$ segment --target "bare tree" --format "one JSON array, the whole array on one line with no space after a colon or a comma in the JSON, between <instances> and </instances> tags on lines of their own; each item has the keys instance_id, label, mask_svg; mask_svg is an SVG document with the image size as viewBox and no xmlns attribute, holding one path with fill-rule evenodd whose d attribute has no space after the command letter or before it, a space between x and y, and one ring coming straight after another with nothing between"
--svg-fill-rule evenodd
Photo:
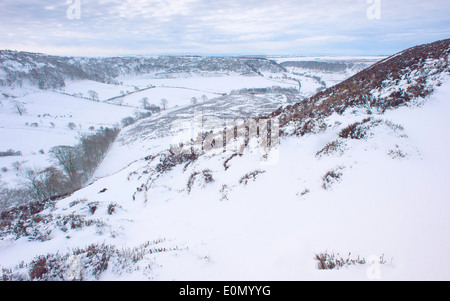
<instances>
[{"instance_id":1,"label":"bare tree","mask_svg":"<svg viewBox=\"0 0 450 301\"><path fill-rule=\"evenodd\" d=\"M140 102L142 107L142 108L147 110L150 106L149 99L148 97L143 97L145 98L142 98Z\"/></svg>"},{"instance_id":2,"label":"bare tree","mask_svg":"<svg viewBox=\"0 0 450 301\"><path fill-rule=\"evenodd\" d=\"M80 175L78 171L80 167L80 154L79 150L75 147L69 146L56 146L51 149L50 152L55 161L62 167L65 173L68 177L73 186L78 188L81 183L81 179Z\"/></svg>"},{"instance_id":3,"label":"bare tree","mask_svg":"<svg viewBox=\"0 0 450 301\"><path fill-rule=\"evenodd\" d=\"M23 202L24 204L28 197L26 191L19 189L13 189L9 187L8 186L8 185L0 180L0 212L2 212L8 209L13 206L22 204Z\"/></svg>"},{"instance_id":4,"label":"bare tree","mask_svg":"<svg viewBox=\"0 0 450 301\"><path fill-rule=\"evenodd\" d=\"M72 130L76 128L76 124L72 122L69 122L67 125L68 128Z\"/></svg>"},{"instance_id":5,"label":"bare tree","mask_svg":"<svg viewBox=\"0 0 450 301\"><path fill-rule=\"evenodd\" d=\"M197 105L198 101L196 97L192 97L191 100L191 104L195 105L196 103Z\"/></svg>"},{"instance_id":6,"label":"bare tree","mask_svg":"<svg viewBox=\"0 0 450 301\"><path fill-rule=\"evenodd\" d=\"M70 190L70 185L68 179L61 171L54 167L50 167L43 170L37 169L26 169L23 173L23 185L29 192L31 198L38 201L43 201L52 197L58 195L66 193Z\"/></svg>"},{"instance_id":7,"label":"bare tree","mask_svg":"<svg viewBox=\"0 0 450 301\"><path fill-rule=\"evenodd\" d=\"M168 100L166 99L161 99L161 104L162 110L166 110L168 104Z\"/></svg>"},{"instance_id":8,"label":"bare tree","mask_svg":"<svg viewBox=\"0 0 450 301\"><path fill-rule=\"evenodd\" d=\"M13 168L17 171L18 171L20 170L22 165L19 161L16 161L12 163Z\"/></svg>"},{"instance_id":9,"label":"bare tree","mask_svg":"<svg viewBox=\"0 0 450 301\"><path fill-rule=\"evenodd\" d=\"M89 97L94 101L99 101L99 96L97 92L93 90L90 90L87 92Z\"/></svg>"},{"instance_id":10,"label":"bare tree","mask_svg":"<svg viewBox=\"0 0 450 301\"><path fill-rule=\"evenodd\" d=\"M14 101L13 103L13 107L16 109L20 116L22 116L25 112L26 114L26 109L23 103L17 102L19 101Z\"/></svg>"},{"instance_id":11,"label":"bare tree","mask_svg":"<svg viewBox=\"0 0 450 301\"><path fill-rule=\"evenodd\" d=\"M80 140L79 148L82 155L81 161L82 163L82 170L85 176L85 177L89 177L94 171L96 167L100 164L107 152L109 148L116 138L119 132L119 128L106 128L92 135L81 135Z\"/></svg>"}]
</instances>

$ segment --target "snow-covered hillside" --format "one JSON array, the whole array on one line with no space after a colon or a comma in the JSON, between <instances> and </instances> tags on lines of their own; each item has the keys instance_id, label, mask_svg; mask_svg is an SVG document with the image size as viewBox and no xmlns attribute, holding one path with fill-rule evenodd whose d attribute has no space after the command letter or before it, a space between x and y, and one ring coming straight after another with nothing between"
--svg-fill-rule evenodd
<instances>
[{"instance_id":1,"label":"snow-covered hillside","mask_svg":"<svg viewBox=\"0 0 450 301\"><path fill-rule=\"evenodd\" d=\"M231 99L239 99L236 95L243 93L240 89L272 89L278 87L297 90L298 96L304 97L312 94L322 86L316 84L308 85L312 78L296 76L287 72L285 68L271 60L250 58L190 57L128 57L106 58L58 57L32 53L9 51L0 51L0 82L1 90L0 99L1 133L0 152L10 153L14 155L0 156L0 164L2 181L13 186L20 182L24 168L45 168L54 164L48 153L51 148L60 145L73 145L77 143L80 134L87 135L102 127L122 127L121 120L128 118L137 118L162 107L162 101L168 111L182 109L196 103L200 104L216 99L219 104L227 101L226 95L234 95ZM295 101L292 96L286 97L278 93L283 100L272 101L273 97L267 97L260 106L247 106L247 110L260 111L259 107L267 114L278 108L280 104Z\"/></svg>"},{"instance_id":2,"label":"snow-covered hillside","mask_svg":"<svg viewBox=\"0 0 450 301\"><path fill-rule=\"evenodd\" d=\"M446 154L448 147L450 80L449 64L450 40L412 48L385 60L306 100L288 85L280 88L252 87L156 114L124 128L88 184L71 195L2 212L0 227L0 259L4 279L99 280L438 280L450 280L448 252L450 245L446 239L450 233L447 171L450 167L450 160ZM123 107L89 101L100 106Z\"/></svg>"},{"instance_id":3,"label":"snow-covered hillside","mask_svg":"<svg viewBox=\"0 0 450 301\"><path fill-rule=\"evenodd\" d=\"M0 151L14 150L15 155L0 156L0 176L4 183L9 183L14 186L21 179L21 171L27 167L33 168L37 167L44 168L52 165L48 152L53 147L59 145L75 145L78 141L80 135L93 133L100 128L120 126L121 120L128 117L133 117L139 112L144 110L131 107L122 107L94 101L51 92L41 91L18 98L2 100L0 108Z\"/></svg>"},{"instance_id":4,"label":"snow-covered hillside","mask_svg":"<svg viewBox=\"0 0 450 301\"><path fill-rule=\"evenodd\" d=\"M319 89L321 90L335 85L378 62L385 58L381 56L367 57L355 57L347 56L345 57L278 57L270 58L279 64L301 81L304 89L311 88Z\"/></svg>"},{"instance_id":5,"label":"snow-covered hillside","mask_svg":"<svg viewBox=\"0 0 450 301\"><path fill-rule=\"evenodd\" d=\"M11 86L23 86L29 84L36 86L42 89L53 89L64 88L66 80L90 80L110 84L119 84L122 77L136 77L142 75L151 75L156 78L170 78L179 74L196 74L200 73L213 74L225 74L234 73L253 76L258 75L262 72L275 73L281 73L286 71L283 67L269 60L254 58L214 57L182 56L140 57L122 57L100 58L47 56L42 54L1 50L0 55L0 86L6 87Z\"/></svg>"}]
</instances>

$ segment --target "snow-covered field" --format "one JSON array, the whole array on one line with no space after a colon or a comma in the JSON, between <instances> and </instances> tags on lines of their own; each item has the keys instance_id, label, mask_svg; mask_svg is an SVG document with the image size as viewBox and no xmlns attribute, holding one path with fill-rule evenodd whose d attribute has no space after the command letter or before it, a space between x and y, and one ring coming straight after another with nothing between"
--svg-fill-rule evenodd
<instances>
[{"instance_id":1,"label":"snow-covered field","mask_svg":"<svg viewBox=\"0 0 450 301\"><path fill-rule=\"evenodd\" d=\"M298 86L297 82L287 79L277 81L260 76L252 76L226 75L210 77L192 75L188 76L182 74L177 77L160 79L150 76L146 77L121 78L121 85L107 84L88 80L76 81L68 81L65 88L54 91L41 91L31 87L8 89L4 91L20 97L2 99L0 107L0 151L12 150L21 152L23 156L14 156L0 157L0 168L4 168L0 173L4 182L17 182L21 174L11 165L18 161L23 168L28 167L45 167L52 164L47 153L53 146L62 145L73 145L77 143L79 134L91 132L102 127L120 126L121 119L128 117L134 117L137 112L146 112L142 108L142 99L147 98L150 105L161 106L161 99L167 99L167 109L181 108L191 105L194 97L201 103L232 91L244 88L264 88L276 85L289 88ZM89 91L95 91L98 95L99 102L90 100ZM18 105L24 108L24 112L21 116L17 110Z\"/></svg>"},{"instance_id":2,"label":"snow-covered field","mask_svg":"<svg viewBox=\"0 0 450 301\"><path fill-rule=\"evenodd\" d=\"M365 280L444 280L450 277L448 270L450 246L445 238L450 234L450 227L447 221L450 208L447 198L449 191L446 175L450 162L446 154L449 144L447 137L450 83L449 79L419 107L412 106L370 116L375 122L366 140L341 139L343 150L326 156L316 155L326 144L338 138L338 132L349 124L367 117L363 112L347 112L343 116L333 115L326 120L329 127L324 133L299 137L282 138L279 147L279 160L270 165L263 164L257 151L227 161L231 155L205 155L190 164L178 165L162 174L154 173L153 168L158 161L141 158L108 175L101 173L120 161L125 152L152 155L151 150L167 138L147 139L134 143L113 146L123 151L111 151L100 167L96 182L56 204L52 216L77 214L88 220L101 221L97 226L62 231L55 227L46 242L35 242L22 238L16 240L2 239L0 249L2 266L12 267L22 261L29 262L38 254L55 253L88 246L93 243L113 245L120 249L137 248L149 240L163 247L164 252L148 252L130 270L118 270L119 263L115 262L100 276L100 280ZM338 253L345 257L351 251L351 257L384 258L384 264L369 263L328 271L318 270L314 255L325 251ZM323 188L323 176L332 169L342 174L328 189ZM214 181L204 181L201 176L195 177L191 189L186 188L192 175L207 168ZM256 170L262 171L245 183L238 180ZM95 213L89 212L89 203L97 206ZM108 215L108 208L113 203L116 211ZM121 134L123 138L134 131L130 128ZM226 160L229 169L223 168Z\"/></svg>"},{"instance_id":3,"label":"snow-covered field","mask_svg":"<svg viewBox=\"0 0 450 301\"><path fill-rule=\"evenodd\" d=\"M44 167L53 165L47 153L53 146L62 145L73 145L77 143L80 134L91 132L102 127L108 127L119 126L123 118L135 116L136 112L145 112L142 108L142 99L146 98L150 105L161 106L161 99L167 100L167 109L174 109L183 108L192 104L194 97L200 103L219 97L232 91L247 88L266 88L276 86L287 88L298 88L298 83L292 79L284 78L275 79L262 76L244 76L237 74L182 74L175 73L166 79L154 74L138 76L123 76L116 81L120 84L109 84L88 80L67 80L65 88L49 91L42 91L32 87L13 87L2 89L3 93L15 96L1 99L0 112L0 151L14 150L22 153L22 156L14 156L0 157L0 166L3 170L0 174L3 180L12 184L20 180L20 171L11 166L18 161L23 168L30 167ZM99 102L92 101L90 91L94 91L97 95ZM21 116L17 110L18 105L24 108L24 112Z\"/></svg>"},{"instance_id":4,"label":"snow-covered field","mask_svg":"<svg viewBox=\"0 0 450 301\"><path fill-rule=\"evenodd\" d=\"M446 151L449 145L446 130L450 125L445 113L450 109L447 99L450 94L450 82L448 81L421 107L404 108L371 118L383 120L371 131L373 135L365 141L352 140L344 142L344 154L319 158L315 155L327 143L337 138L339 130L362 117L359 113L330 117L327 123L335 126L322 134L281 140L279 160L275 165L262 165L259 154L236 157L229 162L229 169L225 172L223 163L229 156L206 156L193 163L185 170L180 166L152 182L150 191L134 200L130 202L130 195L142 182L143 171L148 169L144 161L137 162L113 176L99 180L89 188L76 194L66 202L84 198L102 203L120 199L119 205L124 209L115 219L124 228L121 232L128 246L138 245L144 241L163 237L173 244L187 249L153 257L158 266L151 278L159 280L334 280L369 280L371 264L350 267L334 271L318 271L314 254L325 251L367 258L383 256L387 263L379 266L381 280L449 280L450 274L444 267L450 264L447 256L450 246L445 239L450 233L450 227L447 222L450 206L446 196L450 193L445 173L450 166ZM215 182L203 186L201 182L188 193L185 186L193 172L210 169ZM338 168L343 176L328 190L323 189L323 177L327 171ZM246 185L239 183L238 179L255 170L265 171ZM94 197L95 193L105 187L109 189L106 194ZM106 165L117 159L111 157L104 161ZM129 176L131 171L139 171L137 175Z\"/></svg>"},{"instance_id":5,"label":"snow-covered field","mask_svg":"<svg viewBox=\"0 0 450 301\"><path fill-rule=\"evenodd\" d=\"M150 104L160 105L161 99L167 99L169 108L186 106L191 104L192 98L197 98L198 102L202 102L203 95L208 99L214 98L232 91L247 88L265 88L275 86L279 86L289 88L298 88L298 83L292 80L287 79L283 80L275 80L259 76L225 76L213 77L195 76L180 78L158 79L156 78L142 79L141 78L124 80L124 84L136 83L140 87L145 87L150 85L155 88L148 89L141 92L131 94L119 99L112 100L113 103L119 103L124 105L139 106L142 98L147 97Z\"/></svg>"},{"instance_id":6,"label":"snow-covered field","mask_svg":"<svg viewBox=\"0 0 450 301\"><path fill-rule=\"evenodd\" d=\"M383 60L386 56L313 56L315 57L306 56L302 57L272 57L268 58L282 65L288 70L292 77L297 78L301 81L305 95L310 96L314 95L318 89L331 87L377 62ZM339 71L333 70L332 67L340 66ZM328 64L331 69L326 68ZM300 63L302 64L295 66Z\"/></svg>"},{"instance_id":7,"label":"snow-covered field","mask_svg":"<svg viewBox=\"0 0 450 301\"><path fill-rule=\"evenodd\" d=\"M20 98L12 99L3 99L0 109L0 150L5 151L11 149L22 154L21 156L10 156L0 157L0 168L6 168L0 174L3 180L7 182L20 180L20 173L11 165L15 162L19 162L22 168L29 167L46 167L52 165L48 153L51 148L58 145L75 145L78 141L79 135L85 133L91 133L101 127L107 127L120 126L121 119L134 115L140 109L129 107L122 107L56 93L39 91L32 93ZM17 106L21 107L22 115L18 112Z\"/></svg>"},{"instance_id":8,"label":"snow-covered field","mask_svg":"<svg viewBox=\"0 0 450 301\"><path fill-rule=\"evenodd\" d=\"M303 97L350 75L350 71L317 73L289 66L287 74L256 76L181 76L172 78L140 77L119 79L123 84L111 85L88 81L67 82L64 94L59 91L35 92L16 98L0 99L0 151L9 150L20 151L23 155L0 157L2 180L12 183L18 179L12 165L17 160L26 166L52 164L47 151L55 145L75 145L78 135L102 127L113 126L126 117L135 115L144 96L152 104L159 105L162 98L169 100L169 109L123 128L101 164L85 187L49 205L24 224L16 224L13 232L0 232L0 266L5 277L33 278L31 272L43 259L54 264L53 279L68 280L79 277L85 280L435 280L450 280L449 243L446 239L450 233L447 171L450 167L447 113L450 109L450 76L442 75L434 93L402 107L382 112L354 107L326 117L321 131L301 136L272 137L272 147L268 157L258 146L263 136L253 137L249 126L249 145L241 155L231 152L202 152L197 156L182 156L168 150L180 141L175 139L181 129L187 129L193 142L198 128L210 123L219 127L219 137L224 134L223 124L229 125L237 119L256 120L292 103L302 101ZM320 270L315 256L321 253L333 254L364 262L330 270ZM340 136L343 130L357 121L364 125L364 136L353 139ZM298 87L298 80L304 89L302 95L287 89L229 93L243 88ZM100 102L84 99L89 90L96 90ZM74 263L81 264L78 277L66 268ZM17 104L25 108L19 115ZM192 104L192 97L198 98L198 103Z\"/></svg>"}]
</instances>

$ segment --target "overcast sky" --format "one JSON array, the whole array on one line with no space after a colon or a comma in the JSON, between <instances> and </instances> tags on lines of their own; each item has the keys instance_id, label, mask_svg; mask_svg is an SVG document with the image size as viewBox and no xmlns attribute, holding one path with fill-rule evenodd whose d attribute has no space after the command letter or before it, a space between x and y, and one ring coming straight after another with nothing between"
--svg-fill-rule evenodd
<instances>
[{"instance_id":1,"label":"overcast sky","mask_svg":"<svg viewBox=\"0 0 450 301\"><path fill-rule=\"evenodd\" d=\"M386 55L395 53L409 47L450 37L450 0L231 0L0 0L0 49L20 50L62 55L103 56L139 54L264 55ZM80 9L68 10L75 7L76 1L80 1ZM377 11L376 1L380 1L381 9Z\"/></svg>"}]
</instances>

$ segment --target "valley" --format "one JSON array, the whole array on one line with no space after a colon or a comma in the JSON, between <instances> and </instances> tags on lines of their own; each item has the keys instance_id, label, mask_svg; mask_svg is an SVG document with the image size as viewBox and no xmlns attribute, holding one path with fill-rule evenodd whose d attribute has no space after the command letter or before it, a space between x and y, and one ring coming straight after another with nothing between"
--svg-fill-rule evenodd
<instances>
[{"instance_id":1,"label":"valley","mask_svg":"<svg viewBox=\"0 0 450 301\"><path fill-rule=\"evenodd\" d=\"M26 169L42 170L54 167L67 175L67 168L56 161L51 149L58 146L76 147L91 135L109 128L117 128L117 136L79 187L39 200L28 199L2 207L0 223L0 263L3 280L239 280L244 281L303 280L390 280L447 279L450 225L447 221L450 209L446 171L450 166L446 153L450 86L449 39L411 48L391 57L289 57L249 58L225 57L157 57L71 58L5 51L0 52L1 97L0 116L1 185L10 189L21 187Z\"/></svg>"}]
</instances>

